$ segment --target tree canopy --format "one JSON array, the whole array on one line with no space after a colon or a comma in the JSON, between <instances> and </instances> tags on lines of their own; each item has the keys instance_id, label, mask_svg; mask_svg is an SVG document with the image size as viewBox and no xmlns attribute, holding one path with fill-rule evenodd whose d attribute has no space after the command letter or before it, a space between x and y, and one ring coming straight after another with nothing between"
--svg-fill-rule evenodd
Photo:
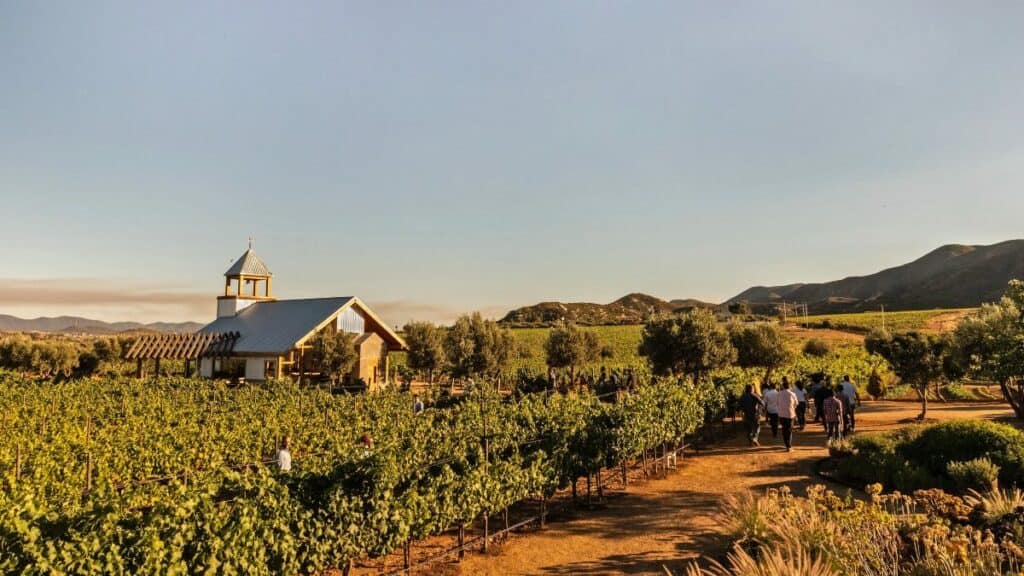
<instances>
[{"instance_id":1,"label":"tree canopy","mask_svg":"<svg viewBox=\"0 0 1024 576\"><path fill-rule=\"evenodd\" d=\"M731 343L728 333L717 321L712 312L702 309L696 309L681 315L655 317L646 322L638 350L639 354L646 357L653 373L660 375L686 375L697 381L713 370L727 366L736 359L736 350Z\"/></svg>"},{"instance_id":2,"label":"tree canopy","mask_svg":"<svg viewBox=\"0 0 1024 576\"><path fill-rule=\"evenodd\" d=\"M1009 283L1006 293L999 302L983 305L977 313L964 319L955 331L958 356L962 359L968 372L976 377L988 379L998 383L1005 398L1019 418L1024 418L1024 282L1015 280Z\"/></svg>"},{"instance_id":3,"label":"tree canopy","mask_svg":"<svg viewBox=\"0 0 1024 576\"><path fill-rule=\"evenodd\" d=\"M494 321L485 319L478 313L461 316L446 333L444 347L452 377L464 377L476 375L497 376L508 367L514 351L514 338L509 330L501 327Z\"/></svg>"},{"instance_id":4,"label":"tree canopy","mask_svg":"<svg viewBox=\"0 0 1024 576\"><path fill-rule=\"evenodd\" d=\"M865 347L868 352L883 357L891 366L895 374L905 383L909 385L917 392L922 403L922 409L919 419L925 419L927 412L927 388L931 383L944 379L951 368L949 359L953 344L948 336L915 332L905 332L893 334L880 330L875 330L865 338Z\"/></svg>"},{"instance_id":5,"label":"tree canopy","mask_svg":"<svg viewBox=\"0 0 1024 576\"><path fill-rule=\"evenodd\" d=\"M311 347L312 361L317 368L333 382L344 379L351 373L359 356L355 349L354 338L352 334L344 331L339 331L335 333L321 332L314 337L310 343Z\"/></svg>"},{"instance_id":6,"label":"tree canopy","mask_svg":"<svg viewBox=\"0 0 1024 576\"><path fill-rule=\"evenodd\" d=\"M738 366L746 368L765 368L764 383L769 382L773 371L787 363L792 355L786 346L782 332L778 325L765 323L750 325L735 325L730 328L730 341L737 351L736 362Z\"/></svg>"},{"instance_id":7,"label":"tree canopy","mask_svg":"<svg viewBox=\"0 0 1024 576\"><path fill-rule=\"evenodd\" d=\"M433 382L434 374L438 371L443 369L446 361L445 350L445 336L443 330L428 322L410 322L403 327L404 338L408 347L407 358L407 365L414 370L427 373L428 382Z\"/></svg>"},{"instance_id":8,"label":"tree canopy","mask_svg":"<svg viewBox=\"0 0 1024 576\"><path fill-rule=\"evenodd\" d=\"M602 349L596 334L592 331L581 329L573 323L562 322L552 329L545 343L546 362L549 367L556 368L569 368L572 376L576 368L596 361L601 355Z\"/></svg>"}]
</instances>

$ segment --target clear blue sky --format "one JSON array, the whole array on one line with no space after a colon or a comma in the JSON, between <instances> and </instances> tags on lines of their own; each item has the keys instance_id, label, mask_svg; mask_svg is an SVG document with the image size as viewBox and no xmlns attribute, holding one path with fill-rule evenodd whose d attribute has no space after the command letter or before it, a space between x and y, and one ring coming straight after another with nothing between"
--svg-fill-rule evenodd
<instances>
[{"instance_id":1,"label":"clear blue sky","mask_svg":"<svg viewBox=\"0 0 1024 576\"><path fill-rule=\"evenodd\" d=\"M827 280L901 264L945 243L987 243L1024 236L1024 5L1018 2L322 2L0 2L0 193L2 204L0 311L25 316L77 313L112 319L209 319L224 271L253 235L280 297L359 294L395 323L477 309L492 313L545 299L610 301L630 291L721 301L751 285Z\"/></svg>"}]
</instances>

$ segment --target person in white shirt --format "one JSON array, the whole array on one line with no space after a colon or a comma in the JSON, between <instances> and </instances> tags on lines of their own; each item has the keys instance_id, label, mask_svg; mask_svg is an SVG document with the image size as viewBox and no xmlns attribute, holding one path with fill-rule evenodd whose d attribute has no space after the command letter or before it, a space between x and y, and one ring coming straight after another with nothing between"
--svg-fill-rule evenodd
<instances>
[{"instance_id":1,"label":"person in white shirt","mask_svg":"<svg viewBox=\"0 0 1024 576\"><path fill-rule=\"evenodd\" d=\"M793 423L797 413L798 399L796 394L790 389L790 385L787 379L783 379L782 390L777 393L776 401L778 413L778 417L782 430L783 441L787 452L792 450Z\"/></svg>"},{"instance_id":2,"label":"person in white shirt","mask_svg":"<svg viewBox=\"0 0 1024 576\"><path fill-rule=\"evenodd\" d=\"M792 391L796 396L798 401L797 410L797 421L796 423L799 430L804 430L806 423L806 413L808 405L807 396L804 386L804 382L802 380L797 382Z\"/></svg>"},{"instance_id":3,"label":"person in white shirt","mask_svg":"<svg viewBox=\"0 0 1024 576\"><path fill-rule=\"evenodd\" d=\"M778 433L779 420L777 399L778 393L773 383L768 382L763 393L763 400L765 405L765 409L773 437L777 437Z\"/></svg>"},{"instance_id":4,"label":"person in white shirt","mask_svg":"<svg viewBox=\"0 0 1024 576\"><path fill-rule=\"evenodd\" d=\"M281 445L276 454L275 458L278 468L282 472L289 472L291 469L292 461L292 457L289 450L290 446L290 437L286 436L282 440Z\"/></svg>"},{"instance_id":5,"label":"person in white shirt","mask_svg":"<svg viewBox=\"0 0 1024 576\"><path fill-rule=\"evenodd\" d=\"M846 409L844 421L844 434L848 434L854 431L855 425L855 409L859 407L860 401L858 392L856 386L851 383L849 375L844 375L840 386L841 392L844 398L844 406Z\"/></svg>"}]
</instances>

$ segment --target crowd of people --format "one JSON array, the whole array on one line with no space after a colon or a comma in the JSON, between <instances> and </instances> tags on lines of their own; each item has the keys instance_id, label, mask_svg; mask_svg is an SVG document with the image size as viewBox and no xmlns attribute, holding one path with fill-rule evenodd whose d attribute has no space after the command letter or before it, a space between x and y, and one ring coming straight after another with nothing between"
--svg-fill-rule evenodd
<instances>
[{"instance_id":1,"label":"crowd of people","mask_svg":"<svg viewBox=\"0 0 1024 576\"><path fill-rule=\"evenodd\" d=\"M829 444L855 432L855 413L861 402L857 389L848 376L843 376L842 381L834 386L826 377L815 380L808 386L801 380L792 385L787 377L783 377L780 385L770 382L765 384L760 395L753 384L747 385L739 401L739 407L742 412L748 440L750 446L758 446L762 421L766 420L774 439L781 434L783 443L787 451L792 451L793 430L802 431L806 428L808 407L813 407L813 423L821 423L825 430Z\"/></svg>"}]
</instances>

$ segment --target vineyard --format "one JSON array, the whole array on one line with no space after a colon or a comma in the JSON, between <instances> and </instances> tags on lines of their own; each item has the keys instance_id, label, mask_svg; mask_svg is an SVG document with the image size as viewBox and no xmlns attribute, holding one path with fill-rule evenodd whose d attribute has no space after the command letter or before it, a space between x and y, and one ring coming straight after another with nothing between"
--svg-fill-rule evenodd
<instances>
[{"instance_id":1,"label":"vineyard","mask_svg":"<svg viewBox=\"0 0 1024 576\"><path fill-rule=\"evenodd\" d=\"M187 573L319 573L358 558L384 556L406 543L464 524L528 498L545 498L579 478L644 455L649 449L679 442L712 415L720 414L725 398L719 389L669 381L653 382L615 402L588 394L563 396L542 394L505 398L481 388L415 415L408 395L340 396L279 382L267 387L235 387L189 380L35 382L0 373L4 433L0 440L0 569L5 573L147 574ZM270 459L280 436L290 435L295 465L290 473L277 472ZM374 439L370 449L358 440L366 433Z\"/></svg>"},{"instance_id":2,"label":"vineyard","mask_svg":"<svg viewBox=\"0 0 1024 576\"><path fill-rule=\"evenodd\" d=\"M844 374L848 374L856 381L865 381L873 370L886 371L885 363L878 358L873 358L865 352L858 335L848 340L834 342L831 353L823 357L807 357L800 354L801 347L813 334L786 332L787 346L794 353L792 359L780 373L791 378L805 378L809 375L819 373L832 376L837 380ZM602 326L581 328L596 333L599 343L610 351L610 356L584 367L584 372L595 376L602 367L609 371L620 371L631 370L645 378L650 375L646 359L639 355L638 349L643 331L642 325L625 325L621 326ZM521 328L511 330L516 346L515 354L507 377L514 379L523 375L540 376L547 372L544 345L551 328ZM757 376L739 368L729 368L716 375L720 378L743 378L745 382L757 380ZM398 353L391 356L395 365L404 365L404 354ZM909 312L900 314L915 315L919 318L931 318L932 312ZM836 315L835 318L854 317L853 323L858 321L862 314Z\"/></svg>"},{"instance_id":3,"label":"vineyard","mask_svg":"<svg viewBox=\"0 0 1024 576\"><path fill-rule=\"evenodd\" d=\"M954 322L975 309L937 309L933 310L899 311L891 312L871 312L801 316L793 316L789 321L797 325L821 328L828 328L863 333L876 329L884 328L890 331L933 330L943 329L941 324L936 328L935 323L945 317L949 317Z\"/></svg>"}]
</instances>

